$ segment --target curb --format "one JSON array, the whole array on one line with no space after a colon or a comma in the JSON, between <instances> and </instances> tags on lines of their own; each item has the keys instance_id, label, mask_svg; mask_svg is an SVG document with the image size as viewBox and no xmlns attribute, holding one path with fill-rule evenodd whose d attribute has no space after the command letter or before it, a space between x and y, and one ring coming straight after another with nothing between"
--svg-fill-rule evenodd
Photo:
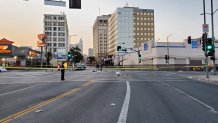
<instances>
[{"instance_id":1,"label":"curb","mask_svg":"<svg viewBox=\"0 0 218 123\"><path fill-rule=\"evenodd\" d=\"M208 78L209 79L200 77L191 76L186 77L188 78L196 80L200 80L203 81L204 79L204 83L206 81L210 83L217 84L218 86L218 80L216 80Z\"/></svg>"}]
</instances>

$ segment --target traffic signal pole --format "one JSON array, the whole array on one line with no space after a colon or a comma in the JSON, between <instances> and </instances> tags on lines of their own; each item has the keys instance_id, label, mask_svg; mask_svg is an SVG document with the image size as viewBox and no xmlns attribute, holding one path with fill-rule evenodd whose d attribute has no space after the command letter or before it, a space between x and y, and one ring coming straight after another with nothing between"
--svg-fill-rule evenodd
<instances>
[{"instance_id":1,"label":"traffic signal pole","mask_svg":"<svg viewBox=\"0 0 218 123\"><path fill-rule=\"evenodd\" d=\"M213 5L213 0L211 0L211 18L212 32L212 43L214 47L214 52L212 58L213 56L213 73L215 76L216 72L216 61L215 58L216 60L215 55L215 43L214 30L214 21L213 14L214 16Z\"/></svg>"},{"instance_id":2,"label":"traffic signal pole","mask_svg":"<svg viewBox=\"0 0 218 123\"><path fill-rule=\"evenodd\" d=\"M208 67L208 62L207 49L207 45L206 47L207 43L207 36L204 36L205 46L205 57L206 71L206 78L209 78ZM205 0L203 0L203 8L204 20L204 24L206 24L206 18L205 5ZM205 34L206 35L207 35L206 31Z\"/></svg>"}]
</instances>

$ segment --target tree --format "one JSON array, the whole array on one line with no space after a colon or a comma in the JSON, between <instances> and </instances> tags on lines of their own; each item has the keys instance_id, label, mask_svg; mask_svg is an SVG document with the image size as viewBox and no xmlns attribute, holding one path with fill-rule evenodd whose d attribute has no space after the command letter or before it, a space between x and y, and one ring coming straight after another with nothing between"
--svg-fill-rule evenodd
<instances>
[{"instance_id":1,"label":"tree","mask_svg":"<svg viewBox=\"0 0 218 123\"><path fill-rule=\"evenodd\" d=\"M81 51L78 47L79 46L73 47L70 49L71 54L72 52L73 58L74 63L80 63L78 62L83 61L83 56L80 51Z\"/></svg>"},{"instance_id":2,"label":"tree","mask_svg":"<svg viewBox=\"0 0 218 123\"><path fill-rule=\"evenodd\" d=\"M96 60L94 56L89 56L87 59L88 63L93 64Z\"/></svg>"},{"instance_id":3,"label":"tree","mask_svg":"<svg viewBox=\"0 0 218 123\"><path fill-rule=\"evenodd\" d=\"M51 52L47 52L47 54L45 54L46 59L48 66L50 63L51 58L52 60L52 53ZM48 53L48 58L47 56Z\"/></svg>"}]
</instances>

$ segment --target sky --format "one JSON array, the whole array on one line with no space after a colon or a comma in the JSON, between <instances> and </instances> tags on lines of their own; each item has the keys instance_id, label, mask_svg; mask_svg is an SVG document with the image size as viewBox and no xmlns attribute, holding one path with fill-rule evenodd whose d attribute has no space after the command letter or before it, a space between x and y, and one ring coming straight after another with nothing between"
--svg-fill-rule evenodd
<instances>
[{"instance_id":1,"label":"sky","mask_svg":"<svg viewBox=\"0 0 218 123\"><path fill-rule=\"evenodd\" d=\"M94 23L97 16L101 15L110 14L114 12L117 7L124 7L127 1L130 7L131 6L137 7L145 9L154 9L155 15L155 39L162 42L166 41L168 35L173 34L169 39L170 42L181 42L189 36L193 38L197 38L201 37L202 33L203 16L199 14L203 13L203 0L82 0L82 9L69 9L67 5L67 7L62 7L50 6L44 5L44 0L31 0L27 1L23 0L0 0L0 38L6 38L9 40L14 41L16 46L31 46L36 49L37 34L43 33L43 20L44 14L59 14L64 11L67 16L68 26L70 35L74 35L71 39L71 43L77 43L81 37L84 43L84 53L87 54L88 52L88 48L93 48L93 37L92 39L93 32L92 27ZM218 12L214 14L214 23L215 37L218 37ZM211 12L210 3L211 0L206 0L206 12ZM210 30L209 35L211 35L211 16L207 14L207 22L209 25ZM218 0L214 0L214 12L218 7ZM68 6L68 0L63 0L66 1Z\"/></svg>"}]
</instances>

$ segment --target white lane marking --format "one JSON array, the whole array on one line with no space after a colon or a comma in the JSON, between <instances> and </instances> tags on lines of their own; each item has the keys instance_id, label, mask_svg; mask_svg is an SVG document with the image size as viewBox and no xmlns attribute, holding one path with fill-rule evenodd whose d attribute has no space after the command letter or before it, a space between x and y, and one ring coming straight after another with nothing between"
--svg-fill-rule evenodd
<instances>
[{"instance_id":1,"label":"white lane marking","mask_svg":"<svg viewBox=\"0 0 218 123\"><path fill-rule=\"evenodd\" d=\"M209 109L209 111L216 114L217 113L218 113L218 111L217 111L211 106L210 106L207 104L199 100L194 97L179 89L168 84L161 81L157 81L160 83L175 90L183 94L193 100L199 103Z\"/></svg>"},{"instance_id":2,"label":"white lane marking","mask_svg":"<svg viewBox=\"0 0 218 123\"><path fill-rule=\"evenodd\" d=\"M0 96L4 96L10 94L21 91L35 87L40 85L47 84L45 83L40 83L42 84L38 84L24 88L13 91L1 94L0 95Z\"/></svg>"},{"instance_id":3,"label":"white lane marking","mask_svg":"<svg viewBox=\"0 0 218 123\"><path fill-rule=\"evenodd\" d=\"M119 116L118 122L116 123L126 123L126 121L128 112L130 97L130 85L128 81L126 81L127 88L126 93L125 99L123 104L121 112Z\"/></svg>"}]
</instances>

